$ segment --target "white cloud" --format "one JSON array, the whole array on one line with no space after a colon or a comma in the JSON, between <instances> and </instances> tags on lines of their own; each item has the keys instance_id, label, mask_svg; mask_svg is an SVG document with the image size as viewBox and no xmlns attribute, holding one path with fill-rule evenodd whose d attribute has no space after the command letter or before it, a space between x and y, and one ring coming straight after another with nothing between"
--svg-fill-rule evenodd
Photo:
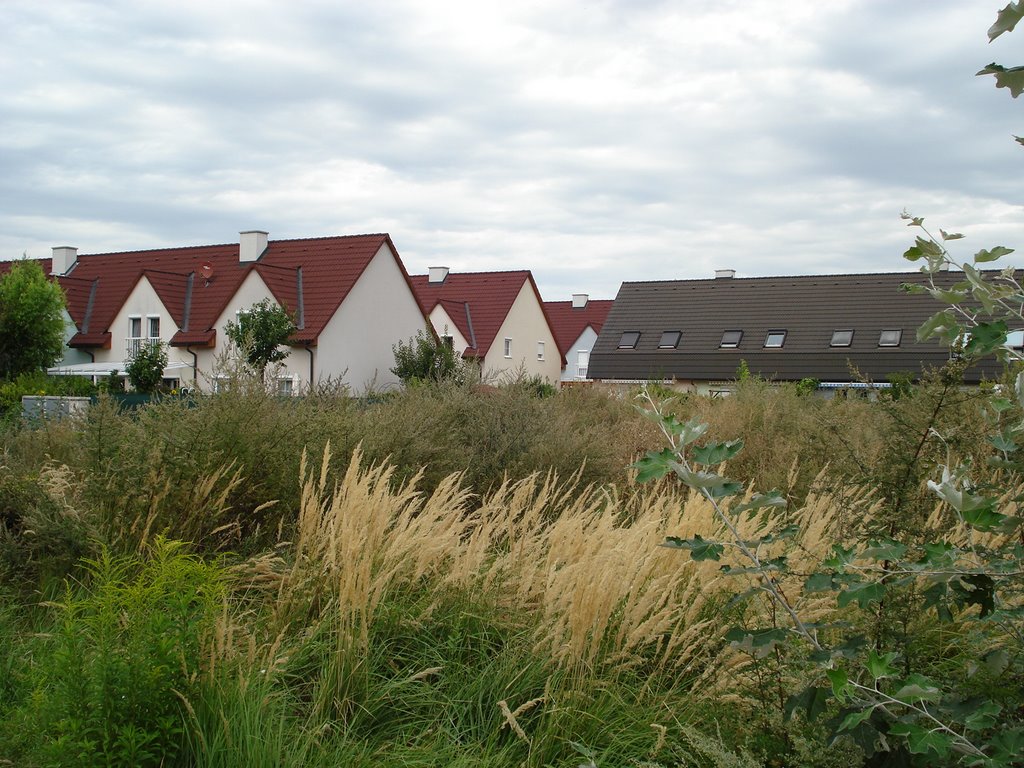
<instances>
[{"instance_id":1,"label":"white cloud","mask_svg":"<svg viewBox=\"0 0 1024 768\"><path fill-rule=\"evenodd\" d=\"M391 0L374 4L246 2L113 2L6 0L0 9L0 67L14 74L0 98L0 255L45 255L52 244L76 244L86 251L232 241L239 229L259 226L280 237L389 230L412 272L443 262L456 269L533 268L545 295L562 299L575 290L611 297L622 280L707 276L723 265L751 274L901 269L900 253L912 239L897 218L905 206L946 228L968 232L975 247L1024 240L1016 168L1022 156L1009 134L1024 132L1019 106L973 72L999 54L984 43L995 9L986 2L755 0L556 0L509 3Z\"/></svg>"}]
</instances>

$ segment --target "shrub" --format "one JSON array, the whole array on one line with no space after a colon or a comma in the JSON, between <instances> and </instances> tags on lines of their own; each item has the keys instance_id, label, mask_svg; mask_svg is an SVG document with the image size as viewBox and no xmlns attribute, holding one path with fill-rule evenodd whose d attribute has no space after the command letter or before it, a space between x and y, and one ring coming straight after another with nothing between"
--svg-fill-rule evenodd
<instances>
[{"instance_id":1,"label":"shrub","mask_svg":"<svg viewBox=\"0 0 1024 768\"><path fill-rule=\"evenodd\" d=\"M181 545L161 539L144 556L116 557L106 552L89 565L87 583L77 588L69 586L64 598L55 605L55 628L52 638L29 642L34 646L29 680L32 693L10 712L6 724L0 727L0 748L22 762L57 765L157 766L175 764L185 745L185 725L189 699L195 697L205 651L221 604L223 581L220 570L186 554Z\"/></svg>"},{"instance_id":2,"label":"shrub","mask_svg":"<svg viewBox=\"0 0 1024 768\"><path fill-rule=\"evenodd\" d=\"M133 387L142 394L149 394L157 390L162 380L164 371L168 362L167 348L161 340L145 340L133 354L126 368L126 374Z\"/></svg>"}]
</instances>

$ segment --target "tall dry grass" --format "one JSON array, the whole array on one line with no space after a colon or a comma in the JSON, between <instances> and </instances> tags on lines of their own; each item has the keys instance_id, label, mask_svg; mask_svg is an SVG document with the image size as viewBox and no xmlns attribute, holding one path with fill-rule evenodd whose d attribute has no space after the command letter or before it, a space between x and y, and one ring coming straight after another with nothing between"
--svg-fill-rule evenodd
<instances>
[{"instance_id":1,"label":"tall dry grass","mask_svg":"<svg viewBox=\"0 0 1024 768\"><path fill-rule=\"evenodd\" d=\"M302 465L302 500L296 537L273 553L247 562L250 581L275 594L275 607L269 637L278 638L290 626L319 626L333 642L336 698L343 698L347 679L370 650L371 628L382 605L412 590L460 591L510 614L531 617L535 652L554 668L581 675L596 671L613 675L636 668L700 682L703 689L726 693L747 664L744 654L722 640L731 623L769 621L771 606L755 599L740 607L726 607L730 595L751 586L741 577L725 576L717 562L692 560L684 553L659 546L667 536L721 536L720 524L707 500L666 483L648 491L621 495L612 487L584 486L549 475L507 481L480 501L461 486L459 474L450 475L430 494L417 491L416 479L394 484L394 468L386 464L365 464L357 449L343 475L332 485L332 455L328 446L317 467L306 457ZM749 516L739 522L742 536L753 539L794 521L800 527L791 556L792 573L779 578L782 587L809 620L823 619L830 603L818 595L801 594L805 570L821 560L853 516L870 515L875 503L867 489L837 495L820 476L812 487L805 504L783 517Z\"/></svg>"}]
</instances>

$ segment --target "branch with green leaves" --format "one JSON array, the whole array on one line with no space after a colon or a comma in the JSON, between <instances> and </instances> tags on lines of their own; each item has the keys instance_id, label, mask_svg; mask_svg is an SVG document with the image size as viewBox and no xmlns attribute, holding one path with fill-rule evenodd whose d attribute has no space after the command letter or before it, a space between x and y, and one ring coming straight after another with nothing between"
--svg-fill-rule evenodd
<instances>
[{"instance_id":1,"label":"branch with green leaves","mask_svg":"<svg viewBox=\"0 0 1024 768\"><path fill-rule=\"evenodd\" d=\"M667 536L664 546L688 551L693 561L720 561L728 551L740 558L740 565L721 564L723 575L743 575L754 580L753 592L761 592L788 620L788 627L733 627L725 637L736 648L760 659L796 638L805 644L804 656L830 681L827 689L813 684L791 699L790 712L802 708L810 719L823 711L831 699L842 709L835 734L848 733L865 745L873 742L880 732L903 738L910 752L945 757L954 753L988 765L1009 765L1000 755L1013 754L992 741L986 746L981 732L991 730L1003 706L990 700L965 715L956 700L943 695L938 684L921 674L896 675L897 653L872 650L863 657L864 637L854 636L835 646L824 643L821 632L838 630L838 624L821 624L805 619L780 582L790 572L786 556L775 554L773 545L793 539L800 527L787 523L753 539L743 535L741 516L783 511L787 504L779 493L753 494L729 504L726 499L745 496L744 485L714 470L740 453L743 441L702 442L710 426L695 419L682 421L668 410L669 401L658 401L644 388L638 410L656 423L668 445L663 450L649 452L634 464L640 482L672 476L708 501L725 536L720 540L698 536ZM921 588L924 610L934 609L938 620L950 621L977 607L978 619L995 622L1012 618L1014 607L999 599L999 586L1021 577L1020 552L990 552L978 546L958 547L944 541L910 545L890 539L874 539L852 546L837 545L816 571L804 575L803 594L834 592L837 609L867 611L879 605L888 591L909 586ZM1020 521L995 510L997 499L973 492L960 476L948 474L929 487L956 512L960 524L986 533L1019 525ZM1016 730L1001 735L1015 745Z\"/></svg>"}]
</instances>

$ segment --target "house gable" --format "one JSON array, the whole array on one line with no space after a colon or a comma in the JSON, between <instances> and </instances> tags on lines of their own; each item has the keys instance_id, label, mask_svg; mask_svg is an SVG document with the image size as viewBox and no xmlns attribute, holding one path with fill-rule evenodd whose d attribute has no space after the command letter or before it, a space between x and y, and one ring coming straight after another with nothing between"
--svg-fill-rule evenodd
<instances>
[{"instance_id":1,"label":"house gable","mask_svg":"<svg viewBox=\"0 0 1024 768\"><path fill-rule=\"evenodd\" d=\"M396 386L400 381L390 370L395 364L393 348L398 342L405 342L427 326L428 322L412 290L409 278L389 239L381 242L376 254L363 269L339 306L321 332L315 350L318 378L329 377L348 385L358 392Z\"/></svg>"},{"instance_id":2,"label":"house gable","mask_svg":"<svg viewBox=\"0 0 1024 768\"><path fill-rule=\"evenodd\" d=\"M516 373L522 371L528 375L538 375L551 382L557 382L564 362L534 283L532 279L523 283L516 298L498 329L495 339L484 359L484 372Z\"/></svg>"}]
</instances>

